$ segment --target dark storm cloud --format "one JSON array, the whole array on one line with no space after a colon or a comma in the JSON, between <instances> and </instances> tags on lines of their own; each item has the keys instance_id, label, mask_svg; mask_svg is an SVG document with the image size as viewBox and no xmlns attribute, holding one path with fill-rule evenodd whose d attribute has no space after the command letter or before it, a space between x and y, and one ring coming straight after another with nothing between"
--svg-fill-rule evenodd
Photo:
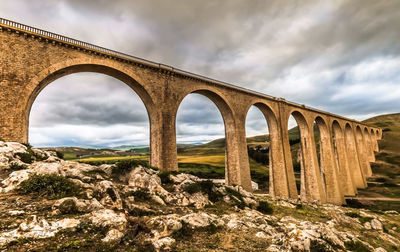
<instances>
[{"instance_id":1,"label":"dark storm cloud","mask_svg":"<svg viewBox=\"0 0 400 252\"><path fill-rule=\"evenodd\" d=\"M400 26L400 1L378 1L368 0L340 1L224 0L217 1L183 0L130 0L75 0L41 1L3 0L0 12L1 16L141 57L225 81L269 94L357 119L379 114L397 112L400 107ZM51 125L101 125L105 128L115 125L139 125L142 138L146 137L148 118L143 105L138 97L132 98L124 87L113 88L111 84L95 88L91 85L82 91L83 87L68 89L58 88L59 95L51 94L41 101L41 108L32 124L39 128ZM224 131L221 115L214 105L207 100L194 96L184 100L177 117L177 134L182 141L203 141L222 135ZM255 112L250 112L247 121L248 134L264 133L266 129L265 119ZM115 135L107 135L103 131L103 140L120 139ZM96 82L111 83L107 77L100 77ZM132 129L117 129L129 135ZM123 97L124 102L120 102L116 97ZM88 83L93 76L83 81ZM122 142L129 139L120 138Z\"/></svg>"}]
</instances>

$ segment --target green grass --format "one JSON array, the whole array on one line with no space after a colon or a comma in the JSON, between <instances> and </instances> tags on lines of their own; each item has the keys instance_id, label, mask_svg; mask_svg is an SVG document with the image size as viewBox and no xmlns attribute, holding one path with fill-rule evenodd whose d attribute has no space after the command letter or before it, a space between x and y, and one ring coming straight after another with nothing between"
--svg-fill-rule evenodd
<instances>
[{"instance_id":1,"label":"green grass","mask_svg":"<svg viewBox=\"0 0 400 252\"><path fill-rule=\"evenodd\" d=\"M56 199L71 196L77 196L81 193L81 188L71 180L66 178L62 176L51 174L31 174L28 179L22 182L19 189L21 193L26 194L31 194L37 197L45 197L51 199Z\"/></svg>"}]
</instances>

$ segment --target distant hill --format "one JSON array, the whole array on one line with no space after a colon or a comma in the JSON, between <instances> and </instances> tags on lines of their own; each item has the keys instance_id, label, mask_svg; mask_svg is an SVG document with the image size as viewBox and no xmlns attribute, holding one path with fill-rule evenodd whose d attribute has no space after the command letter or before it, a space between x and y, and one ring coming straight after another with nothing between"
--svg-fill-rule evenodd
<instances>
[{"instance_id":1,"label":"distant hill","mask_svg":"<svg viewBox=\"0 0 400 252\"><path fill-rule=\"evenodd\" d=\"M390 114L377 116L366 120L364 122L372 126L379 127L383 129L384 138L380 141L379 145L382 151L391 153L396 155L400 155L400 112L395 114Z\"/></svg>"}]
</instances>

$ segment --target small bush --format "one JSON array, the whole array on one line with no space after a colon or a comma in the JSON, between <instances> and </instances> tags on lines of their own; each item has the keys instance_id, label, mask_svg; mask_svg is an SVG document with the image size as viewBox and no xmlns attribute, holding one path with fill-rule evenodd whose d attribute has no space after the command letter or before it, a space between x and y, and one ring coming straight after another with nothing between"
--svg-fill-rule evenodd
<instances>
[{"instance_id":1,"label":"small bush","mask_svg":"<svg viewBox=\"0 0 400 252\"><path fill-rule=\"evenodd\" d=\"M350 217L353 218L357 218L361 217L358 213L354 212L346 212L345 215Z\"/></svg>"},{"instance_id":2,"label":"small bush","mask_svg":"<svg viewBox=\"0 0 400 252\"><path fill-rule=\"evenodd\" d=\"M346 212L345 215L346 215L353 218L358 218L362 224L363 224L372 220L374 218L368 217L364 217L355 212Z\"/></svg>"},{"instance_id":3,"label":"small bush","mask_svg":"<svg viewBox=\"0 0 400 252\"><path fill-rule=\"evenodd\" d=\"M214 183L210 180L204 180L206 181L201 181L185 185L183 189L185 191L189 193L189 194L193 194L199 192L201 192L208 195L209 200L215 203L215 202L219 201L223 198L222 194L217 191L213 191Z\"/></svg>"},{"instance_id":4,"label":"small bush","mask_svg":"<svg viewBox=\"0 0 400 252\"><path fill-rule=\"evenodd\" d=\"M25 194L33 194L37 196L42 196L46 197L50 199L54 199L71 196L74 196L80 193L81 189L79 186L72 181L62 176L51 174L52 175L42 174L31 174L28 180L23 181L20 186L20 191Z\"/></svg>"},{"instance_id":5,"label":"small bush","mask_svg":"<svg viewBox=\"0 0 400 252\"><path fill-rule=\"evenodd\" d=\"M63 159L64 159L64 154L62 152L58 151L56 151L56 154L58 158Z\"/></svg>"},{"instance_id":6,"label":"small bush","mask_svg":"<svg viewBox=\"0 0 400 252\"><path fill-rule=\"evenodd\" d=\"M27 153L18 153L17 155L21 161L25 163L30 164L34 161L34 159L31 153L29 152L25 152Z\"/></svg>"},{"instance_id":7,"label":"small bush","mask_svg":"<svg viewBox=\"0 0 400 252\"><path fill-rule=\"evenodd\" d=\"M273 209L268 202L264 201L260 201L259 204L259 206L257 208L258 211L265 214L271 214L273 213Z\"/></svg>"},{"instance_id":8,"label":"small bush","mask_svg":"<svg viewBox=\"0 0 400 252\"><path fill-rule=\"evenodd\" d=\"M10 169L14 171L18 170L22 170L27 169L27 166L23 164L19 164L15 162L14 162L10 164Z\"/></svg>"},{"instance_id":9,"label":"small bush","mask_svg":"<svg viewBox=\"0 0 400 252\"><path fill-rule=\"evenodd\" d=\"M160 177L162 184L172 184L173 182L170 177L171 173L171 172L170 172L165 171L161 172L157 175Z\"/></svg>"},{"instance_id":10,"label":"small bush","mask_svg":"<svg viewBox=\"0 0 400 252\"><path fill-rule=\"evenodd\" d=\"M354 242L355 241L351 241L349 242L345 242L345 246L348 250L356 252L362 252L369 251L369 248L365 246L362 242L358 241Z\"/></svg>"},{"instance_id":11,"label":"small bush","mask_svg":"<svg viewBox=\"0 0 400 252\"><path fill-rule=\"evenodd\" d=\"M129 160L124 160L118 161L114 167L112 169L112 174L115 175L121 175L125 174L129 172L134 168L138 166L142 166L147 168L156 169L158 168L152 167L151 167L147 161L131 159L127 159Z\"/></svg>"},{"instance_id":12,"label":"small bush","mask_svg":"<svg viewBox=\"0 0 400 252\"><path fill-rule=\"evenodd\" d=\"M143 201L151 200L151 196L149 192L150 191L143 190L142 189L138 190L129 192L125 195L126 197L133 196L135 197L135 200L145 200Z\"/></svg>"}]
</instances>

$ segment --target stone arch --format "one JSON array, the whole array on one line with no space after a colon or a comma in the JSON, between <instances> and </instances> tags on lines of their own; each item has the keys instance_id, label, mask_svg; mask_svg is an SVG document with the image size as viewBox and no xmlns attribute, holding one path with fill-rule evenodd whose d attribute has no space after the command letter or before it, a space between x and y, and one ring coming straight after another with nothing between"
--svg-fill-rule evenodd
<instances>
[{"instance_id":1,"label":"stone arch","mask_svg":"<svg viewBox=\"0 0 400 252\"><path fill-rule=\"evenodd\" d=\"M246 177L248 181L251 191L250 171L244 171L240 169L239 160L239 153L237 143L235 121L232 109L224 97L215 90L204 88L190 90L181 96L176 101L176 107L170 119L174 123L173 127L176 128L176 119L177 113L181 103L185 97L189 95L194 93L203 95L209 99L216 105L218 109L221 114L224 124L226 145L225 150L225 178L226 184L238 184L242 185L242 181L243 177ZM176 131L175 134L175 144L174 148L176 154ZM246 172L247 174L242 174Z\"/></svg>"},{"instance_id":2,"label":"stone arch","mask_svg":"<svg viewBox=\"0 0 400 252\"><path fill-rule=\"evenodd\" d=\"M145 89L144 85L138 82L135 77L116 66L100 63L102 62L81 64L82 60L79 61L71 60L53 65L49 68L42 71L33 78L32 79L27 87L27 95L24 102L24 111L25 125L24 130L26 142L28 141L29 117L31 110L33 104L40 92L48 85L54 81L64 76L71 74L83 72L90 72L104 74L116 78L130 87L140 98L144 104L149 118L150 130L150 162L152 166L158 167L162 168L162 160L159 154L159 141L160 133L157 127L160 122L160 116L157 110L154 102L149 92Z\"/></svg>"},{"instance_id":3,"label":"stone arch","mask_svg":"<svg viewBox=\"0 0 400 252\"><path fill-rule=\"evenodd\" d=\"M326 199L328 203L339 204L344 203L344 201L338 179L338 166L336 161L332 142L331 131L329 126L324 118L318 115L314 120L320 135L319 138L319 142L320 164L319 168L323 187L326 194Z\"/></svg>"},{"instance_id":4,"label":"stone arch","mask_svg":"<svg viewBox=\"0 0 400 252\"><path fill-rule=\"evenodd\" d=\"M263 115L266 121L268 127L270 139L269 154L269 194L272 196L289 197L289 190L287 182L287 178L284 155L282 145L282 140L280 128L278 119L276 115L271 106L264 102L260 101L256 101L248 105L245 111L246 111L246 117L252 105L259 109Z\"/></svg>"},{"instance_id":5,"label":"stone arch","mask_svg":"<svg viewBox=\"0 0 400 252\"><path fill-rule=\"evenodd\" d=\"M313 126L308 123L304 114L297 110L292 110L290 114L294 117L296 121L299 128L300 134L300 153L301 157L300 164L300 173L301 179L300 194L300 198L304 201L309 201L316 200L322 202L322 203L326 202L326 197L323 186L321 180L321 175L318 164L314 139Z\"/></svg>"},{"instance_id":6,"label":"stone arch","mask_svg":"<svg viewBox=\"0 0 400 252\"><path fill-rule=\"evenodd\" d=\"M373 141L370 132L366 126L364 129L363 135L365 147L367 151L367 155L369 162L373 162L375 161L375 157L374 150Z\"/></svg>"},{"instance_id":7,"label":"stone arch","mask_svg":"<svg viewBox=\"0 0 400 252\"><path fill-rule=\"evenodd\" d=\"M376 134L374 129L371 129L371 139L374 152L378 152L379 150L378 141L377 143L378 138L377 134Z\"/></svg>"},{"instance_id":8,"label":"stone arch","mask_svg":"<svg viewBox=\"0 0 400 252\"><path fill-rule=\"evenodd\" d=\"M355 136L354 131L350 124L346 122L345 129L345 139L347 154L348 161L350 172L352 176L353 184L354 182L356 188L365 188L366 186L366 182L362 169L361 170L362 165L361 160L359 157L360 156L358 150Z\"/></svg>"},{"instance_id":9,"label":"stone arch","mask_svg":"<svg viewBox=\"0 0 400 252\"><path fill-rule=\"evenodd\" d=\"M363 174L364 174L364 178L370 177L372 174L369 162L369 154L366 143L365 138L363 135L363 132L360 125L357 125L355 131L357 146L359 156Z\"/></svg>"},{"instance_id":10,"label":"stone arch","mask_svg":"<svg viewBox=\"0 0 400 252\"><path fill-rule=\"evenodd\" d=\"M357 190L352 178L349 165L348 155L345 136L343 129L337 120L333 120L332 125L332 140L334 148L334 154L336 159L336 163L338 168L338 179L340 183L342 189L342 193L346 196L353 196L357 194Z\"/></svg>"}]
</instances>

